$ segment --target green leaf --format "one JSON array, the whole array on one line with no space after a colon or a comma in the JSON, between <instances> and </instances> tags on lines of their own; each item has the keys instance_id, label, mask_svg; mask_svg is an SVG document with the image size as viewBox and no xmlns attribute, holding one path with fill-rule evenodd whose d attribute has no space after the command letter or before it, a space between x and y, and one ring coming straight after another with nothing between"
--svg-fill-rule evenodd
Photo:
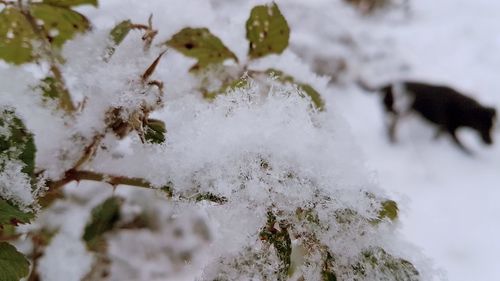
<instances>
[{"instance_id":1,"label":"green leaf","mask_svg":"<svg viewBox=\"0 0 500 281\"><path fill-rule=\"evenodd\" d=\"M175 34L171 39L164 43L185 55L194 58L198 60L196 64L190 68L192 70L198 70L206 67L211 64L221 63L228 59L233 59L237 62L238 60L234 53L229 50L222 42L220 39L215 36L206 28L190 28L188 27Z\"/></svg>"},{"instance_id":2,"label":"green leaf","mask_svg":"<svg viewBox=\"0 0 500 281\"><path fill-rule=\"evenodd\" d=\"M105 61L108 61L114 53L116 49L116 48L124 39L128 34L132 28L132 22L129 20L124 20L118 24L110 31L109 36L113 44L107 47L106 50L106 54L104 58Z\"/></svg>"},{"instance_id":3,"label":"green leaf","mask_svg":"<svg viewBox=\"0 0 500 281\"><path fill-rule=\"evenodd\" d=\"M6 7L0 13L0 59L2 59L9 63L18 64L29 62L34 60L34 56L32 52L32 41L37 39L30 24L18 9L13 7Z\"/></svg>"},{"instance_id":4,"label":"green leaf","mask_svg":"<svg viewBox=\"0 0 500 281\"><path fill-rule=\"evenodd\" d=\"M90 24L86 17L81 14L66 7L57 6L42 3L38 4L33 4L30 6L30 10L33 16L40 22L47 33L52 44L58 47L62 46L67 40L72 38L77 33L86 31L90 28Z\"/></svg>"},{"instance_id":5,"label":"green leaf","mask_svg":"<svg viewBox=\"0 0 500 281\"><path fill-rule=\"evenodd\" d=\"M57 80L52 77L47 77L43 79L42 78L40 86L39 87L42 91L42 95L44 100L55 100L59 99L60 95L57 85L56 86Z\"/></svg>"},{"instance_id":6,"label":"green leaf","mask_svg":"<svg viewBox=\"0 0 500 281\"><path fill-rule=\"evenodd\" d=\"M203 95L206 99L210 100L214 100L217 96L221 94L225 94L231 91L233 91L237 89L241 89L245 88L249 86L249 82L247 77L244 76L223 85L219 90L211 92L207 92Z\"/></svg>"},{"instance_id":7,"label":"green leaf","mask_svg":"<svg viewBox=\"0 0 500 281\"><path fill-rule=\"evenodd\" d=\"M5 225L12 225L25 224L30 222L34 218L34 214L31 212L24 212L14 205L5 200L0 197L0 226Z\"/></svg>"},{"instance_id":8,"label":"green leaf","mask_svg":"<svg viewBox=\"0 0 500 281\"><path fill-rule=\"evenodd\" d=\"M164 142L165 140L165 135L166 131L165 124L163 121L154 119L149 119L148 118L147 123L144 127L144 132L145 132L144 136L147 141L153 143L159 144Z\"/></svg>"},{"instance_id":9,"label":"green leaf","mask_svg":"<svg viewBox=\"0 0 500 281\"><path fill-rule=\"evenodd\" d=\"M275 3L270 4L272 5L263 5L254 7L251 12L250 16L246 23L246 36L249 41L249 55L252 59L262 57L271 54L280 54L287 48L289 40L290 29L286 20Z\"/></svg>"},{"instance_id":10,"label":"green leaf","mask_svg":"<svg viewBox=\"0 0 500 281\"><path fill-rule=\"evenodd\" d=\"M302 91L310 97L313 104L318 110L323 111L325 107L324 101L321 96L313 87L308 84L296 82L294 78L291 76L283 73L282 71L274 69L268 69L265 73L274 77L279 81L286 83L286 82L294 84Z\"/></svg>"},{"instance_id":11,"label":"green leaf","mask_svg":"<svg viewBox=\"0 0 500 281\"><path fill-rule=\"evenodd\" d=\"M6 242L0 242L0 281L18 281L29 274L29 268L30 264L23 254L17 251L17 249L12 245Z\"/></svg>"},{"instance_id":12,"label":"green leaf","mask_svg":"<svg viewBox=\"0 0 500 281\"><path fill-rule=\"evenodd\" d=\"M392 200L387 200L381 203L381 208L379 212L378 219L381 220L385 218L387 218L393 221L397 218L398 214L398 207L396 202Z\"/></svg>"},{"instance_id":13,"label":"green leaf","mask_svg":"<svg viewBox=\"0 0 500 281\"><path fill-rule=\"evenodd\" d=\"M12 225L4 224L6 225L1 225L0 230L0 237L1 237L7 241L13 238L15 239L16 234L17 236L16 226Z\"/></svg>"},{"instance_id":14,"label":"green leaf","mask_svg":"<svg viewBox=\"0 0 500 281\"><path fill-rule=\"evenodd\" d=\"M98 6L98 1L96 0L44 0L43 3L44 3L57 6L68 7L72 7L82 5L92 5L96 7Z\"/></svg>"},{"instance_id":15,"label":"green leaf","mask_svg":"<svg viewBox=\"0 0 500 281\"><path fill-rule=\"evenodd\" d=\"M132 22L129 20L124 20L115 26L110 32L110 36L115 45L119 45L124 39L128 34L132 28Z\"/></svg>"},{"instance_id":16,"label":"green leaf","mask_svg":"<svg viewBox=\"0 0 500 281\"><path fill-rule=\"evenodd\" d=\"M89 249L94 249L98 248L102 241L102 235L107 232L113 229L116 224L120 218L120 208L122 204L122 199L114 196L109 198L99 205L94 208L91 213L91 219L87 224L85 228L84 233L82 238L86 242Z\"/></svg>"}]
</instances>

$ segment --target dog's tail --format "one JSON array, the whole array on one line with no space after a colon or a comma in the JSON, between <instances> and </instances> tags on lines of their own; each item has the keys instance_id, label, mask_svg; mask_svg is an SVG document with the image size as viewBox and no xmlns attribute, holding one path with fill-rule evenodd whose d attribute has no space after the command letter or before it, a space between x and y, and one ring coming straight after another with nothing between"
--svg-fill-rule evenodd
<instances>
[{"instance_id":1,"label":"dog's tail","mask_svg":"<svg viewBox=\"0 0 500 281\"><path fill-rule=\"evenodd\" d=\"M379 92L380 90L381 89L372 85L369 85L364 79L360 78L357 78L355 82L357 86L364 90L364 91L371 92Z\"/></svg>"},{"instance_id":2,"label":"dog's tail","mask_svg":"<svg viewBox=\"0 0 500 281\"><path fill-rule=\"evenodd\" d=\"M396 114L398 113L396 109L394 107L395 98L393 93L392 84L390 84L383 86L379 87L375 87L370 85L364 80L361 78L356 79L356 84L362 89L366 91L372 93L376 93L382 96L382 102L386 111L392 113Z\"/></svg>"}]
</instances>

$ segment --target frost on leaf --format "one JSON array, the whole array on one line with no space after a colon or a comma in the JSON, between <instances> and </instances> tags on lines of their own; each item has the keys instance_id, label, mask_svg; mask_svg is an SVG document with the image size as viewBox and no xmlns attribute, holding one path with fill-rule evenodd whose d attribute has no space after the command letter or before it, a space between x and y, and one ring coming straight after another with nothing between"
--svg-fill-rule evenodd
<instances>
[{"instance_id":1,"label":"frost on leaf","mask_svg":"<svg viewBox=\"0 0 500 281\"><path fill-rule=\"evenodd\" d=\"M383 280L406 281L419 281L420 279L419 273L413 265L408 261L393 256L389 254L383 249L379 247L373 247L362 252L361 256L358 263L352 265L353 273L361 280L375 280L381 273L391 278L385 279Z\"/></svg>"},{"instance_id":2,"label":"frost on leaf","mask_svg":"<svg viewBox=\"0 0 500 281\"><path fill-rule=\"evenodd\" d=\"M28 132L21 120L15 114L11 109L3 108L0 112L0 204L2 208L0 210L0 225L9 224L28 223L33 216L29 211L34 203L34 200L32 192L34 183L34 163L36 150L32 134Z\"/></svg>"},{"instance_id":3,"label":"frost on leaf","mask_svg":"<svg viewBox=\"0 0 500 281\"><path fill-rule=\"evenodd\" d=\"M257 247L247 247L241 251L239 255L235 256L225 257L218 262L218 271L213 278L204 278L203 280L223 281L244 280L280 280L278 281L286 280L278 270L275 270L280 266L280 262L276 255L271 251L261 250L262 246L257 242Z\"/></svg>"},{"instance_id":4,"label":"frost on leaf","mask_svg":"<svg viewBox=\"0 0 500 281\"><path fill-rule=\"evenodd\" d=\"M324 110L325 105L323 100L321 96L313 87L308 84L296 82L292 76L286 74L279 70L273 69L269 69L265 72L274 78L279 81L285 83L290 83L294 84L303 92L310 97L313 104L317 109L321 111Z\"/></svg>"},{"instance_id":5,"label":"frost on leaf","mask_svg":"<svg viewBox=\"0 0 500 281\"><path fill-rule=\"evenodd\" d=\"M29 263L25 257L12 245L8 243L4 242L0 242L0 280L5 281L17 281L24 277L28 275L29 271Z\"/></svg>"},{"instance_id":6,"label":"frost on leaf","mask_svg":"<svg viewBox=\"0 0 500 281\"><path fill-rule=\"evenodd\" d=\"M41 3L39 4L32 4L30 7L31 14L38 20L43 23L42 27L48 32L49 40L54 46L60 47L69 39L75 36L77 32L82 32L86 31L90 28L90 24L85 16L66 7L46 4Z\"/></svg>"},{"instance_id":7,"label":"frost on leaf","mask_svg":"<svg viewBox=\"0 0 500 281\"><path fill-rule=\"evenodd\" d=\"M287 22L276 4L274 3L268 6L266 5L257 6L252 9L250 16L246 23L246 36L249 41L249 54L250 58L259 58L271 54L281 54L288 46L290 30Z\"/></svg>"},{"instance_id":8,"label":"frost on leaf","mask_svg":"<svg viewBox=\"0 0 500 281\"><path fill-rule=\"evenodd\" d=\"M85 228L83 236L83 240L87 243L87 248L96 250L101 245L102 241L102 235L107 232L113 229L115 225L120 219L120 208L122 204L122 199L113 196L107 199L102 203L94 208L91 214L91 218Z\"/></svg>"},{"instance_id":9,"label":"frost on leaf","mask_svg":"<svg viewBox=\"0 0 500 281\"><path fill-rule=\"evenodd\" d=\"M190 28L188 27L175 34L171 39L164 43L185 55L194 58L198 60L196 64L190 68L193 70L198 70L206 67L211 64L216 64L221 63L228 59L238 60L234 53L227 48L218 37L214 36L207 28Z\"/></svg>"},{"instance_id":10,"label":"frost on leaf","mask_svg":"<svg viewBox=\"0 0 500 281\"><path fill-rule=\"evenodd\" d=\"M36 39L36 37L29 23L25 18L20 11L11 7L3 9L0 13L0 58L10 63L20 64L32 61L34 57L32 53L32 41Z\"/></svg>"},{"instance_id":11,"label":"frost on leaf","mask_svg":"<svg viewBox=\"0 0 500 281\"><path fill-rule=\"evenodd\" d=\"M204 93L204 98L208 99L209 100L214 100L218 95L227 93L231 91L235 91L237 89L241 89L246 88L249 86L249 82L248 77L244 76L242 76L242 77L222 85L222 87L216 91L208 92Z\"/></svg>"}]
</instances>

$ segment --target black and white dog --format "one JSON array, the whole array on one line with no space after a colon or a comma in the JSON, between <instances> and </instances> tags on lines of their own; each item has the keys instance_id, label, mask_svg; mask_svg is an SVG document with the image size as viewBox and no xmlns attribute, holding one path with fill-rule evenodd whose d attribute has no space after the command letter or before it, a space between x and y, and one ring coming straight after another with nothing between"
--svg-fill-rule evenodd
<instances>
[{"instance_id":1,"label":"black and white dog","mask_svg":"<svg viewBox=\"0 0 500 281\"><path fill-rule=\"evenodd\" d=\"M481 105L475 100L447 86L435 85L417 82L404 81L389 84L376 89L369 87L364 83L360 82L359 85L364 89L370 91L376 91L381 93L383 97L383 104L386 111L390 116L390 121L388 127L388 136L392 142L396 142L396 126L399 119L408 113L415 112L419 114L424 118L438 127L437 136L444 132L451 136L455 144L465 152L470 153L470 151L461 143L456 134L457 129L461 127L468 127L474 129L478 133L485 144L490 145L493 143L492 134L496 113L495 108Z\"/></svg>"}]
</instances>

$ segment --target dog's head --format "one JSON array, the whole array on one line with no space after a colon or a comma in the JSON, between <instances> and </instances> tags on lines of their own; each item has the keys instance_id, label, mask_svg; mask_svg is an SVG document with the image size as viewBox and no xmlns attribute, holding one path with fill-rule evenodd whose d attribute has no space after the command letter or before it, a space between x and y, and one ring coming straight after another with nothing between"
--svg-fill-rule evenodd
<instances>
[{"instance_id":1,"label":"dog's head","mask_svg":"<svg viewBox=\"0 0 500 281\"><path fill-rule=\"evenodd\" d=\"M481 119L479 120L481 125L478 129L481 135L481 137L484 142L485 143L489 145L493 144L492 133L493 130L496 117L496 109L492 107L485 107L481 112Z\"/></svg>"}]
</instances>

